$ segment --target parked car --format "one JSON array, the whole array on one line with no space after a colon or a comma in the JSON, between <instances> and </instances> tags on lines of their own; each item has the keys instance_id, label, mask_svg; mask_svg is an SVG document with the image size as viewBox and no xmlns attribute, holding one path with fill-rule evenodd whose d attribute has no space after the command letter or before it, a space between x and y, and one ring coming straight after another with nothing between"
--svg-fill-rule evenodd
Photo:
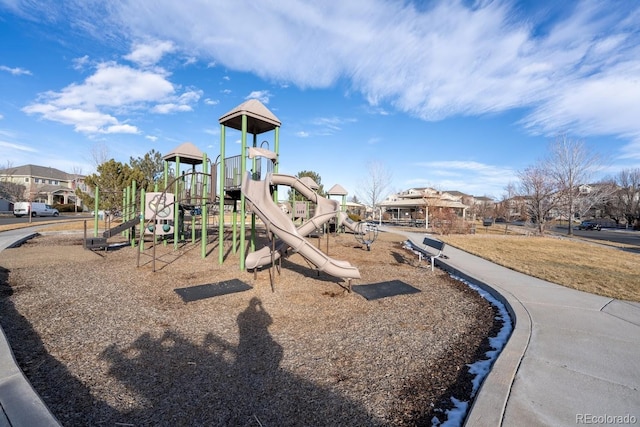
<instances>
[{"instance_id":1,"label":"parked car","mask_svg":"<svg viewBox=\"0 0 640 427\"><path fill-rule=\"evenodd\" d=\"M59 216L59 211L47 204L38 202L18 202L14 204L14 216L18 217L18 218L29 214L29 211L32 217L39 216Z\"/></svg>"},{"instance_id":2,"label":"parked car","mask_svg":"<svg viewBox=\"0 0 640 427\"><path fill-rule=\"evenodd\" d=\"M595 222L589 221L583 221L578 227L579 230L595 230L600 231L601 229L601 225Z\"/></svg>"}]
</instances>

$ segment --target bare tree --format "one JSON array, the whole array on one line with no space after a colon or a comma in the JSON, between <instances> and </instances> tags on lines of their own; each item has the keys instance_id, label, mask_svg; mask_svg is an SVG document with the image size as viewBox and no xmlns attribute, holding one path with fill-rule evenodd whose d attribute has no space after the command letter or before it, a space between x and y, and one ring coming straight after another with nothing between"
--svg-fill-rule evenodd
<instances>
[{"instance_id":1,"label":"bare tree","mask_svg":"<svg viewBox=\"0 0 640 427\"><path fill-rule=\"evenodd\" d=\"M511 220L512 212L514 200L513 200L517 193L516 186L513 182L509 182L504 189L505 190L500 201L496 206L496 215L504 218L505 229L504 231L506 235L508 232L509 223Z\"/></svg>"},{"instance_id":2,"label":"bare tree","mask_svg":"<svg viewBox=\"0 0 640 427\"><path fill-rule=\"evenodd\" d=\"M359 198L372 208L374 213L380 202L386 197L388 188L391 183L392 176L391 172L387 170L383 163L376 161L371 161L367 163L366 168L367 173L365 180L360 184Z\"/></svg>"},{"instance_id":3,"label":"bare tree","mask_svg":"<svg viewBox=\"0 0 640 427\"><path fill-rule=\"evenodd\" d=\"M613 180L604 180L598 183L581 187L580 188L575 199L575 213L578 214L581 218L585 216L594 208L603 208L611 199L617 191L617 186Z\"/></svg>"},{"instance_id":4,"label":"bare tree","mask_svg":"<svg viewBox=\"0 0 640 427\"><path fill-rule=\"evenodd\" d=\"M102 143L95 143L91 148L89 153L91 158L92 162L96 168L101 165L107 162L110 158L109 150L106 144Z\"/></svg>"},{"instance_id":5,"label":"bare tree","mask_svg":"<svg viewBox=\"0 0 640 427\"><path fill-rule=\"evenodd\" d=\"M575 201L579 197L578 186L589 183L593 175L602 165L602 161L599 155L589 150L582 141L571 139L565 135L561 135L550 144L550 152L545 163L545 167L551 178L555 181L558 190L562 196L563 203L558 207L563 209L567 214L569 222L568 231L568 235L573 235L573 219L575 211Z\"/></svg>"},{"instance_id":6,"label":"bare tree","mask_svg":"<svg viewBox=\"0 0 640 427\"><path fill-rule=\"evenodd\" d=\"M616 183L619 187L616 192L615 196L611 203L612 206L610 214L619 221L621 218L625 218L627 224L634 224L634 222L640 220L640 168L634 169L623 169L615 178Z\"/></svg>"},{"instance_id":7,"label":"bare tree","mask_svg":"<svg viewBox=\"0 0 640 427\"><path fill-rule=\"evenodd\" d=\"M528 201L527 206L531 219L537 223L538 232L542 235L544 235L546 221L551 211L557 208L558 198L557 186L554 180L550 176L542 163L528 167L523 171L518 173L520 181L519 186L521 194Z\"/></svg>"},{"instance_id":8,"label":"bare tree","mask_svg":"<svg viewBox=\"0 0 640 427\"><path fill-rule=\"evenodd\" d=\"M23 200L27 189L25 185L14 182L13 177L15 170L11 161L7 161L3 167L0 167L0 171L2 171L2 177L0 180L0 197L8 200L12 202Z\"/></svg>"}]
</instances>

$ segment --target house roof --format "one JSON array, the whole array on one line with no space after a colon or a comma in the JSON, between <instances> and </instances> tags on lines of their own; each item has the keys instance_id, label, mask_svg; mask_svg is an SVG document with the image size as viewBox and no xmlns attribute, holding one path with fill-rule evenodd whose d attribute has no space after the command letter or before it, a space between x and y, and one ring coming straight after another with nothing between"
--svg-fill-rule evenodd
<instances>
[{"instance_id":1,"label":"house roof","mask_svg":"<svg viewBox=\"0 0 640 427\"><path fill-rule=\"evenodd\" d=\"M420 208L425 206L425 203L420 203L413 199L400 199L402 200L390 201L385 201L379 204L379 206L387 208L412 208L416 207ZM458 201L446 200L434 198L435 199L430 199L429 204L428 202L429 207L436 207L459 208L461 209L469 207L468 206Z\"/></svg>"},{"instance_id":2,"label":"house roof","mask_svg":"<svg viewBox=\"0 0 640 427\"><path fill-rule=\"evenodd\" d=\"M30 164L14 167L7 168L0 170L0 174L15 176L29 176L41 178L54 179L64 181L72 180L77 175L70 174L55 168Z\"/></svg>"},{"instance_id":3,"label":"house roof","mask_svg":"<svg viewBox=\"0 0 640 427\"><path fill-rule=\"evenodd\" d=\"M456 190L448 191L449 190L445 191L442 193L447 193L453 196L462 197L469 197L469 195L465 193Z\"/></svg>"},{"instance_id":4,"label":"house roof","mask_svg":"<svg viewBox=\"0 0 640 427\"><path fill-rule=\"evenodd\" d=\"M247 116L247 131L255 135L270 131L281 126L280 120L257 99L251 99L246 101L220 117L219 123L225 126L242 131L242 116Z\"/></svg>"},{"instance_id":5,"label":"house roof","mask_svg":"<svg viewBox=\"0 0 640 427\"><path fill-rule=\"evenodd\" d=\"M74 190L68 187L61 186L57 185L52 185L46 184L48 185L43 185L39 187L37 193L42 194L53 193L51 194L60 193L74 193Z\"/></svg>"}]
</instances>

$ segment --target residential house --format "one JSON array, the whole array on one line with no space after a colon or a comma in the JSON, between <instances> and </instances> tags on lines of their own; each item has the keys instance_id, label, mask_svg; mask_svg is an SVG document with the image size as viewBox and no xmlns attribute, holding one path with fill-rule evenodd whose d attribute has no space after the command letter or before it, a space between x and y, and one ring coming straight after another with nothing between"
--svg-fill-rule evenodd
<instances>
[{"instance_id":1,"label":"residential house","mask_svg":"<svg viewBox=\"0 0 640 427\"><path fill-rule=\"evenodd\" d=\"M78 174L70 174L55 168L30 164L20 166L0 169L0 181L12 182L23 185L25 189L22 201L44 202L51 205L56 204L74 204L80 208L82 202L75 196L75 191L78 187L84 192L89 192L85 182L85 176Z\"/></svg>"},{"instance_id":2,"label":"residential house","mask_svg":"<svg viewBox=\"0 0 640 427\"><path fill-rule=\"evenodd\" d=\"M383 219L398 222L418 222L423 223L428 226L430 214L437 210L451 209L460 217L465 218L469 206L462 201L464 194L460 193L438 191L432 188L413 188L388 196L379 206L382 212Z\"/></svg>"}]
</instances>

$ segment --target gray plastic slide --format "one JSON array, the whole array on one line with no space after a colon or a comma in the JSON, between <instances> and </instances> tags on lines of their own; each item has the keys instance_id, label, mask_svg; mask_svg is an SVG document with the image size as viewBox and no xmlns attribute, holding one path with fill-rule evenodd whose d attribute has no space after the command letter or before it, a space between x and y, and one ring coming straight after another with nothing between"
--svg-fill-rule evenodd
<instances>
[{"instance_id":1,"label":"gray plastic slide","mask_svg":"<svg viewBox=\"0 0 640 427\"><path fill-rule=\"evenodd\" d=\"M314 216L297 228L297 232L300 236L305 237L323 226L323 224L336 217L338 209L338 202L321 197L300 179L289 175L277 174L271 174L271 185L285 185L296 189L298 192L317 205ZM268 265L272 262L271 247L267 246L249 254L245 260L245 265L247 269L253 269L262 267ZM290 246L283 241L278 244L273 254L273 261L278 260L283 252Z\"/></svg>"},{"instance_id":2,"label":"gray plastic slide","mask_svg":"<svg viewBox=\"0 0 640 427\"><path fill-rule=\"evenodd\" d=\"M310 233L332 217L337 214L337 202L319 196L312 190L296 177L279 174L269 174L264 181L255 181L250 178L250 173L243 176L242 190L252 210L263 222L268 229L276 235L287 245L300 254L320 270L333 276L345 279L356 279L361 277L358 269L348 262L336 260L327 256L304 238L302 233ZM317 204L316 215L298 229L292 221L273 201L270 191L270 185L286 185L294 188L310 200ZM248 255L245 264L246 268L251 269L265 265L271 262L271 249L267 247ZM268 256L255 255L262 251Z\"/></svg>"}]
</instances>

